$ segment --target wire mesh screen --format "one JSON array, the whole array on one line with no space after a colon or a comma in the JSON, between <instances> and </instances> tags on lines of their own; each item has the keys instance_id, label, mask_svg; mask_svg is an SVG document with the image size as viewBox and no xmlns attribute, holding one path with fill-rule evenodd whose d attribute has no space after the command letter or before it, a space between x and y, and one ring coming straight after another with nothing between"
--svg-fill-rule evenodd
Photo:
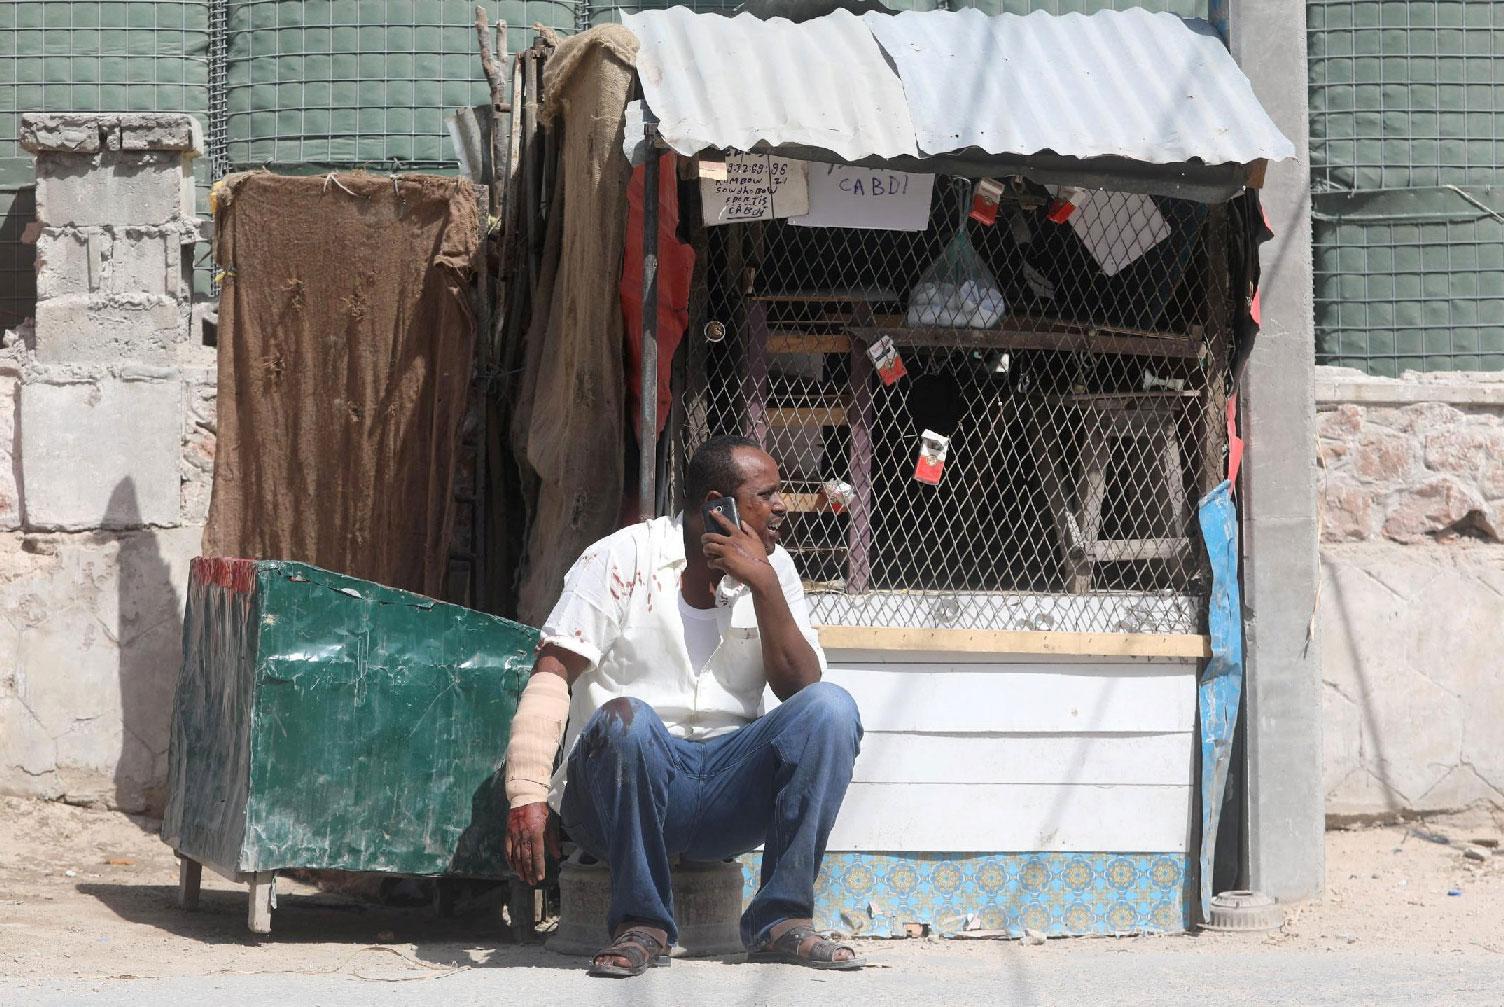
<instances>
[{"instance_id":1,"label":"wire mesh screen","mask_svg":"<svg viewBox=\"0 0 1504 1007\"><path fill-rule=\"evenodd\" d=\"M456 109L489 103L489 92L481 70L474 27L476 2L465 0L227 0L226 142L229 162L238 167L362 166L380 170L453 170L458 162L445 118ZM500 18L509 22L509 52L531 43L533 22L571 29L576 22L574 3L545 0L489 0L481 5L493 24Z\"/></svg>"},{"instance_id":2,"label":"wire mesh screen","mask_svg":"<svg viewBox=\"0 0 1504 1007\"><path fill-rule=\"evenodd\" d=\"M1379 376L1396 377L1408 370L1504 370L1504 217L1474 203L1469 192L1431 189L1367 195L1313 198L1313 254L1319 362L1358 367Z\"/></svg>"},{"instance_id":3,"label":"wire mesh screen","mask_svg":"<svg viewBox=\"0 0 1504 1007\"><path fill-rule=\"evenodd\" d=\"M920 231L801 226L787 220L709 226L698 232L699 255L680 384L682 459L715 434L738 433L757 439L780 463L788 512L782 536L806 580L815 620L828 624L1102 632L1197 632L1208 580L1194 525L1194 500L1222 477L1226 343L1207 321L1227 315L1208 310L1207 206L1122 192L1078 195L1080 206L1019 179L1007 186L993 224L970 218L972 180L938 177ZM877 185L920 185L927 176L874 175Z\"/></svg>"},{"instance_id":4,"label":"wire mesh screen","mask_svg":"<svg viewBox=\"0 0 1504 1007\"><path fill-rule=\"evenodd\" d=\"M1499 4L1449 0L1307 0L1310 85L1311 161L1315 191L1366 191L1436 185L1489 186L1503 184L1504 74L1499 73L1504 56L1504 17Z\"/></svg>"},{"instance_id":5,"label":"wire mesh screen","mask_svg":"<svg viewBox=\"0 0 1504 1007\"><path fill-rule=\"evenodd\" d=\"M1504 264L1497 253L1503 218L1504 155L1504 15L1499 4L1442 0L1308 0L1308 23L1313 224L1318 362L1359 367L1375 374L1394 377L1405 370L1504 369L1504 320L1498 299L1504 292Z\"/></svg>"}]
</instances>

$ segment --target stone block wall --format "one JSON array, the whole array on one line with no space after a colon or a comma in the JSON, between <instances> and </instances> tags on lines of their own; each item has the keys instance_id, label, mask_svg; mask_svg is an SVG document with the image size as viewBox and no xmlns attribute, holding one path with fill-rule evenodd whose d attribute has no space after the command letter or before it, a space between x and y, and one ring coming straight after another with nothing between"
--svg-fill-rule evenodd
<instances>
[{"instance_id":1,"label":"stone block wall","mask_svg":"<svg viewBox=\"0 0 1504 1007\"><path fill-rule=\"evenodd\" d=\"M34 322L6 335L0 351L0 792L158 812L162 806L168 721L180 657L183 601L189 560L199 552L213 469L215 354L194 332L189 269L200 229L193 213L191 162L201 146L199 126L187 115L24 115L20 141L37 159L38 218L28 232L37 244L38 300Z\"/></svg>"},{"instance_id":2,"label":"stone block wall","mask_svg":"<svg viewBox=\"0 0 1504 1007\"><path fill-rule=\"evenodd\" d=\"M1343 817L1451 810L1482 804L1504 807L1504 541L1504 374L1408 374L1400 379L1379 379L1341 368L1317 368L1316 390L1323 575L1319 599L1323 677L1324 777L1328 815Z\"/></svg>"}]
</instances>

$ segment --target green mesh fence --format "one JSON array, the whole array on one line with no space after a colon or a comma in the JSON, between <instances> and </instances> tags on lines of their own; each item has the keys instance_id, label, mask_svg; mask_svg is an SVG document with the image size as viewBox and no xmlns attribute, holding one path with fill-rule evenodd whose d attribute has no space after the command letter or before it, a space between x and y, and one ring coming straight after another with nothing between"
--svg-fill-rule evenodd
<instances>
[{"instance_id":1,"label":"green mesh fence","mask_svg":"<svg viewBox=\"0 0 1504 1007\"><path fill-rule=\"evenodd\" d=\"M226 141L228 162L237 169L265 166L281 169L361 166L384 170L453 170L457 163L445 118L455 109L489 102L489 93L481 71L474 28L475 0L229 0L227 7ZM510 25L508 44L513 51L532 42L531 23L572 29L577 21L575 4L542 0L494 2L481 3L492 22L503 18Z\"/></svg>"},{"instance_id":2,"label":"green mesh fence","mask_svg":"<svg viewBox=\"0 0 1504 1007\"><path fill-rule=\"evenodd\" d=\"M1378 375L1394 376L1405 370L1504 369L1504 268L1499 251L1504 232L1504 146L1504 4L1471 1L1308 0L1310 127L1318 362L1357 367Z\"/></svg>"},{"instance_id":3,"label":"green mesh fence","mask_svg":"<svg viewBox=\"0 0 1504 1007\"><path fill-rule=\"evenodd\" d=\"M154 2L90 2L83 0L9 0L0 4L0 327L13 326L32 312L35 296L33 248L20 244L21 232L34 215L33 161L17 144L20 113L27 111L185 111L205 120L208 112L208 0L158 0ZM201 182L208 180L208 164L199 162Z\"/></svg>"}]
</instances>

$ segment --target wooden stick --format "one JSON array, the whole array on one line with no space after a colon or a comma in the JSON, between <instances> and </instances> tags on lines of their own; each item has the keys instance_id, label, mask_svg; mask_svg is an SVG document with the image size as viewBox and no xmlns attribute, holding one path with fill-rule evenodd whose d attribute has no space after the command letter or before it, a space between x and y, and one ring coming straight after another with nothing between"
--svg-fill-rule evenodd
<instances>
[{"instance_id":1,"label":"wooden stick","mask_svg":"<svg viewBox=\"0 0 1504 1007\"><path fill-rule=\"evenodd\" d=\"M475 29L477 34L483 70L488 82L492 98L493 108L498 111L511 111L505 107L502 67L493 53L490 38L490 26L485 11L480 5L475 10ZM504 32L505 21L500 24Z\"/></svg>"}]
</instances>

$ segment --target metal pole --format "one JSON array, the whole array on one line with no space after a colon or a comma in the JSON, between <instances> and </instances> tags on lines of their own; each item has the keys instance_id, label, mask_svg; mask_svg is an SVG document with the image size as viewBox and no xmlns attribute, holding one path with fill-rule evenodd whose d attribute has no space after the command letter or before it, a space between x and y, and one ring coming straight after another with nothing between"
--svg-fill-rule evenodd
<instances>
[{"instance_id":1,"label":"metal pole","mask_svg":"<svg viewBox=\"0 0 1504 1007\"><path fill-rule=\"evenodd\" d=\"M657 403L658 348L657 343L659 161L657 117L643 101L644 139L648 157L644 170L643 219L643 277L639 441L639 520L647 520L656 515Z\"/></svg>"}]
</instances>

